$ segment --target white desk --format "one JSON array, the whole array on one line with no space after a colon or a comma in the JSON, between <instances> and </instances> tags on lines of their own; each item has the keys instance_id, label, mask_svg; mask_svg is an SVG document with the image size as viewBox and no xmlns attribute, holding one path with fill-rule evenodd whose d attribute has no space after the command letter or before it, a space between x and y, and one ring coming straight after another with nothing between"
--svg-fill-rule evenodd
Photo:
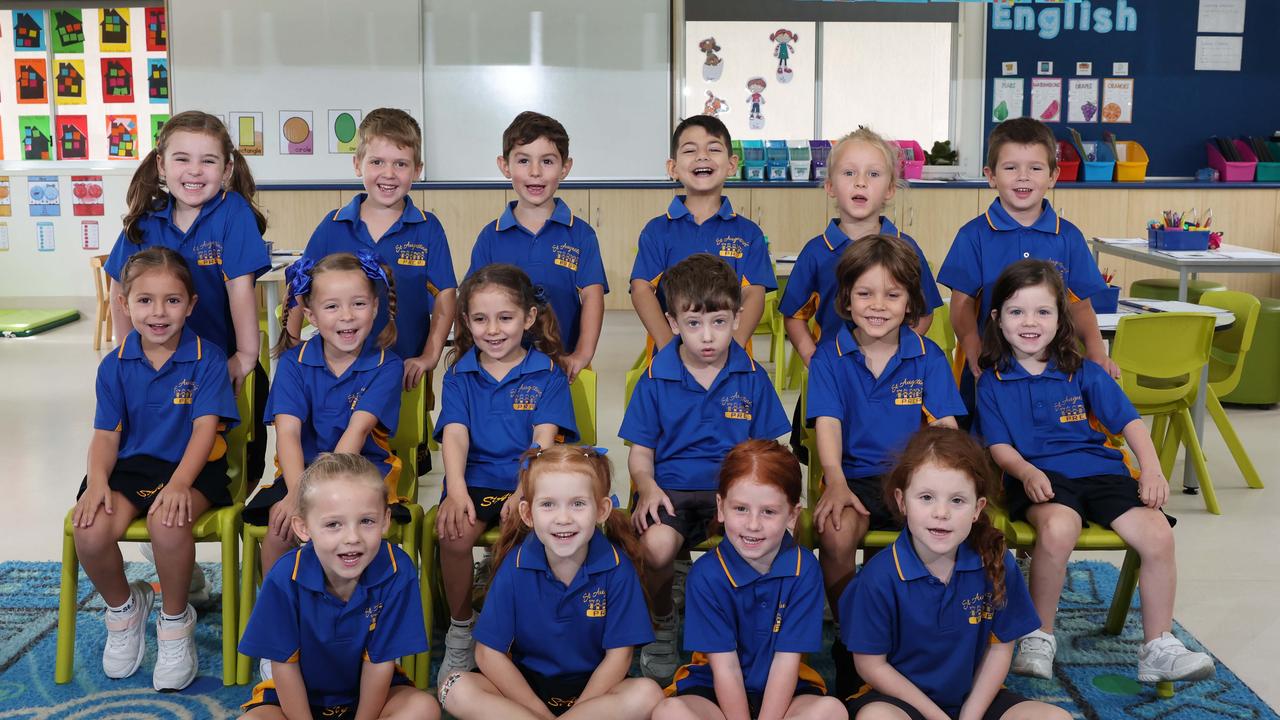
<instances>
[{"instance_id":1,"label":"white desk","mask_svg":"<svg viewBox=\"0 0 1280 720\"><path fill-rule=\"evenodd\" d=\"M1238 246L1224 245L1215 251L1207 251L1212 257L1176 257L1148 247L1146 243L1122 243L1108 242L1096 236L1091 241L1095 264L1099 261L1100 254L1104 253L1176 271L1179 275L1179 285L1178 300L1186 302L1188 278L1193 279L1201 272L1238 273L1280 273L1280 254ZM1242 257L1230 257L1237 253Z\"/></svg>"},{"instance_id":2,"label":"white desk","mask_svg":"<svg viewBox=\"0 0 1280 720\"><path fill-rule=\"evenodd\" d=\"M276 313L281 301L282 290L286 284L285 269L299 258L289 255L273 255L271 269L256 280L263 285L265 306L266 304L268 347L274 349L279 340L281 329ZM272 367L265 368L271 374Z\"/></svg>"}]
</instances>

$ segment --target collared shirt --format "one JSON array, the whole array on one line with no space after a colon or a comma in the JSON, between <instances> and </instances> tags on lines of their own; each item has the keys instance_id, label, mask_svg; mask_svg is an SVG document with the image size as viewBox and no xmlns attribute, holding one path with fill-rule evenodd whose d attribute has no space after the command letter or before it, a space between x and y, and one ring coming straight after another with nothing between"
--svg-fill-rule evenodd
<instances>
[{"instance_id":1,"label":"collared shirt","mask_svg":"<svg viewBox=\"0 0 1280 720\"><path fill-rule=\"evenodd\" d=\"M187 325L181 332L178 347L161 368L154 368L145 355L137 331L130 331L116 351L108 354L98 366L94 429L121 432L118 458L146 455L174 463L180 462L192 435L194 420L213 414L222 420L209 460L219 459L225 454L226 444L221 432L238 424L238 413L226 366L226 358L216 346L205 342Z\"/></svg>"},{"instance_id":2,"label":"collared shirt","mask_svg":"<svg viewBox=\"0 0 1280 720\"><path fill-rule=\"evenodd\" d=\"M556 316L565 350L570 353L575 351L580 330L581 290L591 285L601 285L605 294L609 291L595 231L587 222L574 216L566 203L557 197L551 217L537 232L531 232L517 221L514 212L516 201L510 202L499 219L485 227L479 234L473 247L468 277L490 263L508 263L518 266L528 274L533 283L545 288L552 309Z\"/></svg>"},{"instance_id":3,"label":"collared shirt","mask_svg":"<svg viewBox=\"0 0 1280 720\"><path fill-rule=\"evenodd\" d=\"M396 324L397 340L392 349L402 359L415 358L422 354L430 329L431 314L437 293L457 286L450 252L443 228L435 216L415 206L411 197L406 195L402 214L376 242L360 216L361 205L367 198L367 193L360 193L345 206L328 214L313 233L302 256L318 261L329 254L365 250L375 253L389 270L394 280L397 302ZM386 324L388 316L387 290L378 283L379 305L371 336L376 338Z\"/></svg>"},{"instance_id":4,"label":"collared shirt","mask_svg":"<svg viewBox=\"0 0 1280 720\"><path fill-rule=\"evenodd\" d=\"M1112 444L1108 436L1120 434L1127 424L1140 417L1117 382L1100 366L1086 359L1077 372L1066 374L1051 362L1040 375L1030 375L1018 362L1010 362L1005 367L983 373L976 388L981 432L988 445L1009 444L1035 467L1073 478L1101 475L1138 475L1126 463L1124 453Z\"/></svg>"},{"instance_id":5,"label":"collared shirt","mask_svg":"<svg viewBox=\"0 0 1280 720\"><path fill-rule=\"evenodd\" d=\"M264 413L265 422L273 425L278 415L289 415L302 421L301 442L305 464L309 465L320 452L333 452L356 411L365 411L375 416L377 423L361 447L361 454L375 464L386 480L390 494L397 486L401 462L390 451L389 439L395 433L399 420L403 363L391 350L379 350L371 337L355 361L339 376L335 376L325 361L323 338L317 335L280 356Z\"/></svg>"},{"instance_id":6,"label":"collared shirt","mask_svg":"<svg viewBox=\"0 0 1280 720\"><path fill-rule=\"evenodd\" d=\"M930 573L915 551L909 531L904 529L889 550L873 557L846 588L839 601L840 617L855 620L841 623L841 639L852 654L885 655L888 663L943 709L954 716L973 687L974 676L992 642L1010 643L1041 626L1024 581L1010 552L1004 553L1006 605L994 607L992 586L980 557L965 541L959 545L951 578L945 583Z\"/></svg>"},{"instance_id":7,"label":"collared shirt","mask_svg":"<svg viewBox=\"0 0 1280 720\"><path fill-rule=\"evenodd\" d=\"M777 289L777 284L762 231L754 222L735 213L728 198L722 196L720 208L716 213L699 225L684 203L685 196L675 196L670 204L667 213L648 222L639 236L637 253L630 280L642 279L656 288L659 301L665 312L666 306L660 283L661 276L671 267L692 254L707 253L726 261L735 271L743 287L754 285L763 286L766 291Z\"/></svg>"},{"instance_id":8,"label":"collared shirt","mask_svg":"<svg viewBox=\"0 0 1280 720\"><path fill-rule=\"evenodd\" d=\"M219 348L227 357L237 352L226 282L245 275L260 276L270 268L270 259L250 205L242 196L232 191L223 191L204 204L190 227L184 232L172 222L173 199L162 209L147 214L139 220L143 240L140 245L133 243L121 232L105 264L106 273L119 283L125 263L133 254L153 246L167 247L179 253L188 263L199 299L186 323L198 335Z\"/></svg>"},{"instance_id":9,"label":"collared shirt","mask_svg":"<svg viewBox=\"0 0 1280 720\"><path fill-rule=\"evenodd\" d=\"M830 416L840 421L844 443L842 465L848 479L879 476L891 469L894 456L923 424L948 416L962 416L966 413L945 354L929 339L902 325L899 330L898 351L888 362L877 379L867 366L866 359L848 327L840 328L834 342L821 343L811 360L807 399L807 419Z\"/></svg>"},{"instance_id":10,"label":"collared shirt","mask_svg":"<svg viewBox=\"0 0 1280 720\"><path fill-rule=\"evenodd\" d=\"M686 582L686 612L683 648L694 653L691 663L678 669L673 680L678 693L693 687L714 687L713 674L706 654L737 651L746 692L763 694L776 652L803 653L820 651L822 644L823 585L821 572L814 554L798 546L790 533L786 533L768 572L761 574L740 556L727 538L692 564ZM797 689L809 686L825 689L822 678L802 662Z\"/></svg>"},{"instance_id":11,"label":"collared shirt","mask_svg":"<svg viewBox=\"0 0 1280 720\"><path fill-rule=\"evenodd\" d=\"M1033 258L1052 261L1059 270L1072 301L1086 299L1105 289L1106 285L1079 229L1056 214L1047 200L1043 201L1041 216L1030 226L1023 226L1008 214L997 197L984 214L967 223L959 230L938 274L938 281L954 290L979 299L978 332L982 332L991 310L991 294L996 280L1006 267L1019 260Z\"/></svg>"},{"instance_id":12,"label":"collared shirt","mask_svg":"<svg viewBox=\"0 0 1280 720\"><path fill-rule=\"evenodd\" d=\"M568 585L558 579L548 565L545 547L534 532L529 532L524 541L507 555L490 584L482 612L473 631L476 641L498 651L509 653L515 665L544 676L593 673L609 649L647 644L655 638L643 594L633 563L597 529L589 541L586 560Z\"/></svg>"},{"instance_id":13,"label":"collared shirt","mask_svg":"<svg viewBox=\"0 0 1280 720\"><path fill-rule=\"evenodd\" d=\"M441 399L442 408L435 427L435 440L442 440L445 427L456 423L468 428L469 447L465 474L467 485L513 492L517 484L519 456L532 444L534 426L541 424L556 424L569 443L578 438L569 384L563 372L548 356L534 348L529 348L524 359L499 382L479 363L479 349L473 348L452 364L444 376Z\"/></svg>"},{"instance_id":14,"label":"collared shirt","mask_svg":"<svg viewBox=\"0 0 1280 720\"><path fill-rule=\"evenodd\" d=\"M417 572L411 559L403 550L384 540L345 603L327 591L324 569L310 542L285 554L266 575L238 649L243 654L279 662L298 662L311 706L355 705L359 700L362 662L383 663L428 650ZM276 686L268 679L254 688L255 697Z\"/></svg>"},{"instance_id":15,"label":"collared shirt","mask_svg":"<svg viewBox=\"0 0 1280 720\"><path fill-rule=\"evenodd\" d=\"M837 264L844 252L853 242L841 228L839 218L831 220L824 233L809 240L797 258L780 301L779 309L783 316L807 320L816 316L820 340L833 338L848 322L837 314L838 294ZM882 216L880 233L902 239L916 252L920 263L921 288L926 306L921 315L928 315L943 303L927 259L914 239L900 231L889 219Z\"/></svg>"},{"instance_id":16,"label":"collared shirt","mask_svg":"<svg viewBox=\"0 0 1280 720\"><path fill-rule=\"evenodd\" d=\"M753 438L774 439L788 432L790 423L766 371L752 360L737 343L730 343L725 365L708 388L703 388L687 369L680 356L681 338L677 337L657 353L637 383L626 411L618 436L637 445L654 449L655 480L661 488L675 490L715 490L719 467L728 451L740 442Z\"/></svg>"}]
</instances>

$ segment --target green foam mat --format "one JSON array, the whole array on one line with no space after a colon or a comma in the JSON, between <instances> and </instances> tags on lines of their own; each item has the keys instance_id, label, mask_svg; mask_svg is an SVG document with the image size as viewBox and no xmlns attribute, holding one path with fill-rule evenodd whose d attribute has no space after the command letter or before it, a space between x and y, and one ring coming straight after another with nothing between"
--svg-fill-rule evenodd
<instances>
[{"instance_id":1,"label":"green foam mat","mask_svg":"<svg viewBox=\"0 0 1280 720\"><path fill-rule=\"evenodd\" d=\"M80 316L79 312L73 309L0 309L0 337L27 337L78 320Z\"/></svg>"}]
</instances>

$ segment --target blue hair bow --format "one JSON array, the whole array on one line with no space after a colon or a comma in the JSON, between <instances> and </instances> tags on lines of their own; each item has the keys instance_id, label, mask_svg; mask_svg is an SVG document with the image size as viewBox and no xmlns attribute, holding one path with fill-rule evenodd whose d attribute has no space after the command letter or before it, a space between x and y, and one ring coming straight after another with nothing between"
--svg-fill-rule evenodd
<instances>
[{"instance_id":1,"label":"blue hair bow","mask_svg":"<svg viewBox=\"0 0 1280 720\"><path fill-rule=\"evenodd\" d=\"M373 280L382 282L384 286L389 287L390 283L383 266L379 258L371 252L367 250L359 250L356 255L367 277Z\"/></svg>"},{"instance_id":2,"label":"blue hair bow","mask_svg":"<svg viewBox=\"0 0 1280 720\"><path fill-rule=\"evenodd\" d=\"M540 305L544 305L548 304L548 296L545 287L540 284L535 284L533 290L533 295L536 302Z\"/></svg>"},{"instance_id":3,"label":"blue hair bow","mask_svg":"<svg viewBox=\"0 0 1280 720\"><path fill-rule=\"evenodd\" d=\"M304 256L286 268L285 272L288 296L286 300L286 309L291 309L297 305L297 296L307 296L310 292L312 279L311 272L315 264L314 260Z\"/></svg>"}]
</instances>

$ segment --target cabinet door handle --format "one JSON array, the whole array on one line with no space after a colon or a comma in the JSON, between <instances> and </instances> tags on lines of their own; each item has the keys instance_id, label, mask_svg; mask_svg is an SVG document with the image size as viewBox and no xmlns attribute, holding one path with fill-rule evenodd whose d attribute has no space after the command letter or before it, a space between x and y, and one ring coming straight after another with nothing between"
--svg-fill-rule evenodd
<instances>
[{"instance_id":1,"label":"cabinet door handle","mask_svg":"<svg viewBox=\"0 0 1280 720\"><path fill-rule=\"evenodd\" d=\"M602 227L601 214L601 210L599 206L595 206L595 220L593 224L594 228L598 229Z\"/></svg>"},{"instance_id":2,"label":"cabinet door handle","mask_svg":"<svg viewBox=\"0 0 1280 720\"><path fill-rule=\"evenodd\" d=\"M908 227L913 227L916 213L914 205L909 208L908 224L907 222Z\"/></svg>"}]
</instances>

